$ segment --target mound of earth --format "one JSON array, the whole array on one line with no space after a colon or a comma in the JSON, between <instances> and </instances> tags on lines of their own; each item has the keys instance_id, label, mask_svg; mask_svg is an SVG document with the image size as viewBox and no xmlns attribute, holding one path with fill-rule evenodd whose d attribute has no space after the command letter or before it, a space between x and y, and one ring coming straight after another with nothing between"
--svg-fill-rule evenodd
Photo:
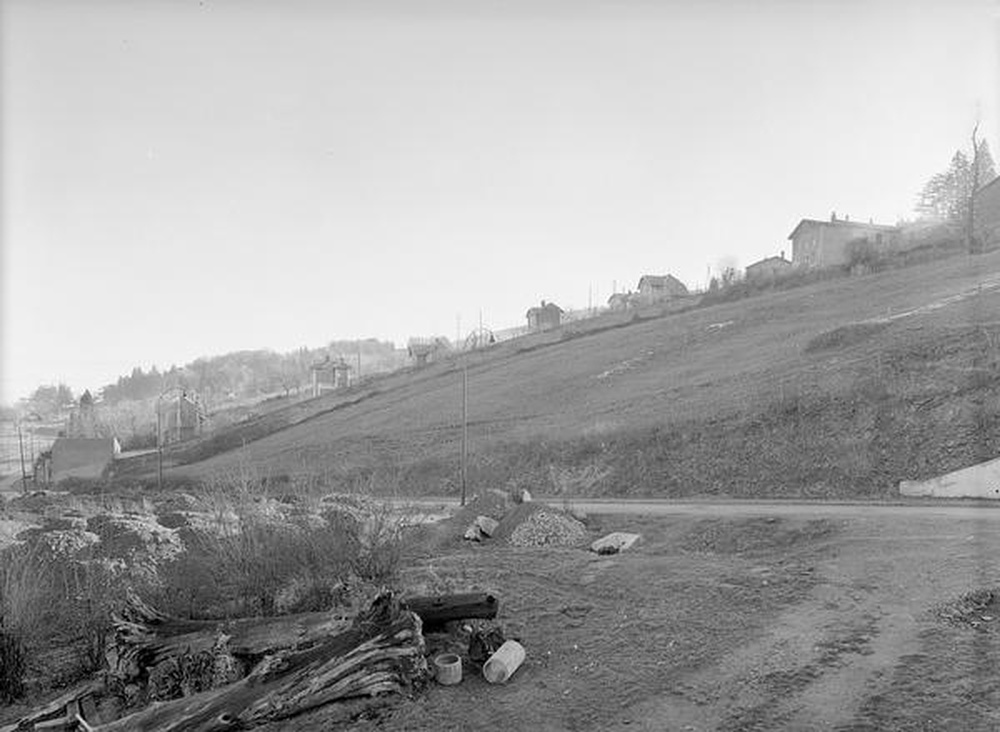
<instances>
[{"instance_id":1,"label":"mound of earth","mask_svg":"<svg viewBox=\"0 0 1000 732\"><path fill-rule=\"evenodd\" d=\"M504 540L515 546L554 546L567 547L581 545L587 538L586 528L581 522L564 512L543 504L533 503L523 503L508 511L503 517L493 537Z\"/></svg>"}]
</instances>

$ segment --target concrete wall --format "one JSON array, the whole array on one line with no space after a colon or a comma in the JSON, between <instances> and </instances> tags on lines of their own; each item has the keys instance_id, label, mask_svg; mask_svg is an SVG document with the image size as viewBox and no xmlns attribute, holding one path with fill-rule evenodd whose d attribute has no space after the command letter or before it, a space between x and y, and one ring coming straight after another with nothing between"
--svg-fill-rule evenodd
<instances>
[{"instance_id":1,"label":"concrete wall","mask_svg":"<svg viewBox=\"0 0 1000 732\"><path fill-rule=\"evenodd\" d=\"M899 488L901 496L967 497L1000 499L1000 457L984 463L923 481L901 481Z\"/></svg>"},{"instance_id":2,"label":"concrete wall","mask_svg":"<svg viewBox=\"0 0 1000 732\"><path fill-rule=\"evenodd\" d=\"M58 481L69 477L92 478L99 478L114 459L115 451L114 439L59 438L52 445L52 481Z\"/></svg>"}]
</instances>

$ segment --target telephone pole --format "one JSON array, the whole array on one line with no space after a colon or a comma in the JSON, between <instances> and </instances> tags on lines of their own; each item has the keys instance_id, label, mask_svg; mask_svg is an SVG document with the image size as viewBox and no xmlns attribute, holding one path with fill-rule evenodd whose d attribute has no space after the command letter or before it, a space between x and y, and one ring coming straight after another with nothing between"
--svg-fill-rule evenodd
<instances>
[{"instance_id":1,"label":"telephone pole","mask_svg":"<svg viewBox=\"0 0 1000 732\"><path fill-rule=\"evenodd\" d=\"M21 426L19 419L17 425L18 437L19 445L20 463L22 478L22 490L27 491L27 478L25 466L25 461L23 441Z\"/></svg>"},{"instance_id":2,"label":"telephone pole","mask_svg":"<svg viewBox=\"0 0 1000 732\"><path fill-rule=\"evenodd\" d=\"M468 440L468 380L467 363L463 363L462 394L462 432L461 455L461 506L465 506L466 502L467 480L467 462Z\"/></svg>"}]
</instances>

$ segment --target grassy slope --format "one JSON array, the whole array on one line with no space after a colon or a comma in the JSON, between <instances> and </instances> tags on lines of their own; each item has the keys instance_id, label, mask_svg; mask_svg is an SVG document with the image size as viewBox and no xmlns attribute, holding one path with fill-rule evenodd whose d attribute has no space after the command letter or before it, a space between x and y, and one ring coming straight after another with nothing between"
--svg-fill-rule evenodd
<instances>
[{"instance_id":1,"label":"grassy slope","mask_svg":"<svg viewBox=\"0 0 1000 732\"><path fill-rule=\"evenodd\" d=\"M920 478L995 455L1000 447L1000 291L990 286L957 302L894 320L882 329L837 329L862 320L896 314L954 296L1000 276L1000 253L971 258L963 257L870 276L830 281L799 289L633 323L611 317L590 334L554 333L509 342L470 357L470 475L473 488L521 481L538 492L634 495L804 495L871 496L891 493L900 478ZM202 477L249 464L271 475L302 472L325 473L332 479L374 475L400 480L403 491L438 494L455 491L460 437L461 371L452 361L378 380L347 395L316 400L270 416L271 422L240 433L224 433L172 454L170 474Z\"/></svg>"}]
</instances>

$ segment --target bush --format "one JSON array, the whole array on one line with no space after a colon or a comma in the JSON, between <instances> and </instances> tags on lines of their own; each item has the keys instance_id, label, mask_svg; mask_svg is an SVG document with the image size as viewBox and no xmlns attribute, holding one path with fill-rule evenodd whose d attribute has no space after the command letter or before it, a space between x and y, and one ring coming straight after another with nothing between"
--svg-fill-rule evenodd
<instances>
[{"instance_id":1,"label":"bush","mask_svg":"<svg viewBox=\"0 0 1000 732\"><path fill-rule=\"evenodd\" d=\"M390 507L367 496L347 497L329 504L321 502L312 483L281 481L274 485L245 472L219 479L199 494L203 509L211 515L210 524L183 528L187 551L163 571L166 586L161 602L173 612L191 617L267 615L331 608L340 593L354 578L384 585L395 581L402 558L402 518Z\"/></svg>"}]
</instances>

